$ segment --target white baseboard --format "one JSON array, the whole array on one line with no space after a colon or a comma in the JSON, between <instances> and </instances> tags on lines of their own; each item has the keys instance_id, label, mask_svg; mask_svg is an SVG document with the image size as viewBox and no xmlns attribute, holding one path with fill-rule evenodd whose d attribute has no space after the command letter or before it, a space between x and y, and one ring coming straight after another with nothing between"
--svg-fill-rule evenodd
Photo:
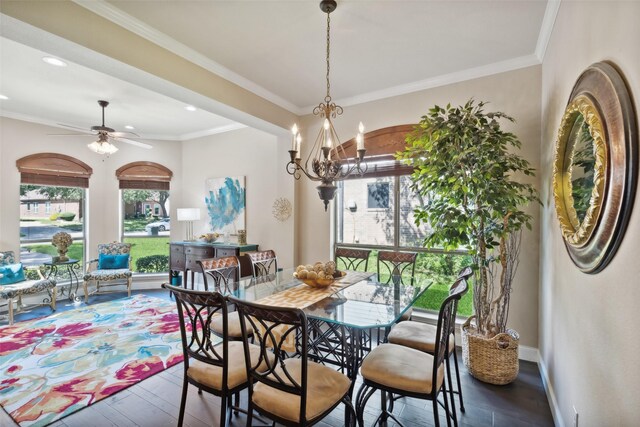
<instances>
[{"instance_id":1,"label":"white baseboard","mask_svg":"<svg viewBox=\"0 0 640 427\"><path fill-rule=\"evenodd\" d=\"M518 348L519 354L519 359L522 360L537 363L539 364L539 352L537 348L521 345L520 344Z\"/></svg>"},{"instance_id":2,"label":"white baseboard","mask_svg":"<svg viewBox=\"0 0 640 427\"><path fill-rule=\"evenodd\" d=\"M542 357L538 351L538 363L539 369L541 376L542 381L550 406L551 411L554 421L555 426L560 427L566 427L560 411L553 387L549 381L548 371L545 363Z\"/></svg>"}]
</instances>

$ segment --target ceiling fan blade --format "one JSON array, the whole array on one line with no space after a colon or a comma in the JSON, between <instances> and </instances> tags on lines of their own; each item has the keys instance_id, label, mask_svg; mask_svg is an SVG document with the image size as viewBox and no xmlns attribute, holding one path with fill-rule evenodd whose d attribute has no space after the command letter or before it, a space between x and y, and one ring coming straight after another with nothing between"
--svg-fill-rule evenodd
<instances>
[{"instance_id":1,"label":"ceiling fan blade","mask_svg":"<svg viewBox=\"0 0 640 427\"><path fill-rule=\"evenodd\" d=\"M148 149L154 148L151 145L137 141L125 138L117 137L118 138L113 138L117 141L123 142L126 143L143 148Z\"/></svg>"},{"instance_id":2,"label":"ceiling fan blade","mask_svg":"<svg viewBox=\"0 0 640 427\"><path fill-rule=\"evenodd\" d=\"M139 137L139 135L135 133L131 132L127 132L127 131L124 132L118 131L114 132L109 132L109 136L117 138L132 137Z\"/></svg>"},{"instance_id":3,"label":"ceiling fan blade","mask_svg":"<svg viewBox=\"0 0 640 427\"><path fill-rule=\"evenodd\" d=\"M74 134L46 134L49 136L76 136L89 137L93 135L89 134L83 134L78 133Z\"/></svg>"}]
</instances>

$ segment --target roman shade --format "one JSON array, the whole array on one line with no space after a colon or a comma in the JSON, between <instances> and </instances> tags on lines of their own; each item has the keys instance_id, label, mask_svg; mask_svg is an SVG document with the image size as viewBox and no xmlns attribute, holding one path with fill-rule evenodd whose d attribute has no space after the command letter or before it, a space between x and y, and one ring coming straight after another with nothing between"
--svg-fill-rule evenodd
<instances>
[{"instance_id":1,"label":"roman shade","mask_svg":"<svg viewBox=\"0 0 640 427\"><path fill-rule=\"evenodd\" d=\"M116 170L116 176L119 181L119 189L163 190L169 190L173 172L166 167L157 163L144 161L134 162L125 165Z\"/></svg>"},{"instance_id":2,"label":"roman shade","mask_svg":"<svg viewBox=\"0 0 640 427\"><path fill-rule=\"evenodd\" d=\"M21 175L21 184L30 184L52 186L61 186L87 188L89 187L89 179L93 173L92 168L83 162L73 157L57 153L38 153L21 158L16 161L16 165Z\"/></svg>"},{"instance_id":3,"label":"roman shade","mask_svg":"<svg viewBox=\"0 0 640 427\"><path fill-rule=\"evenodd\" d=\"M368 167L367 172L362 176L355 174L346 179L356 179L364 177L374 177L407 175L414 171L412 167L401 163L395 159L395 153L399 151L403 151L405 147L405 139L408 133L412 132L416 125L410 124L405 124L375 130L364 134L364 138L366 146L366 155L365 160ZM356 155L356 139L352 138L333 150L344 150L345 156L350 159L354 159Z\"/></svg>"}]
</instances>

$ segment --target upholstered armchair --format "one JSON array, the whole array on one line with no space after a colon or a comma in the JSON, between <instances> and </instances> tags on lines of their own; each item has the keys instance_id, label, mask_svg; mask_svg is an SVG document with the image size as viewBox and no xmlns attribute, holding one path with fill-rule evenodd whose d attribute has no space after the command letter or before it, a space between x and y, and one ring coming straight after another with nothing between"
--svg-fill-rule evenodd
<instances>
[{"instance_id":1,"label":"upholstered armchair","mask_svg":"<svg viewBox=\"0 0 640 427\"><path fill-rule=\"evenodd\" d=\"M14 306L14 301L17 302L17 309L19 310L23 308L22 295L34 294L44 291L50 292L49 304L54 311L56 307L56 281L42 278L40 273L41 280L22 280L15 283L0 285L0 300L7 300L8 304L8 314L9 324L13 324ZM4 267L16 264L15 256L13 251L0 252L0 267Z\"/></svg>"},{"instance_id":2,"label":"upholstered armchair","mask_svg":"<svg viewBox=\"0 0 640 427\"><path fill-rule=\"evenodd\" d=\"M114 242L106 244L98 244L98 250L99 258L91 260L87 263L87 271L84 277L83 283L85 298L85 302L88 302L89 293L88 286L90 281L95 281L96 285L96 290L90 294L99 293L101 287L118 286L126 285L129 297L131 294L132 277L130 253L131 249L131 244L127 243L122 243ZM126 254L127 256L123 265L121 259L115 259L110 256L121 256Z\"/></svg>"}]
</instances>

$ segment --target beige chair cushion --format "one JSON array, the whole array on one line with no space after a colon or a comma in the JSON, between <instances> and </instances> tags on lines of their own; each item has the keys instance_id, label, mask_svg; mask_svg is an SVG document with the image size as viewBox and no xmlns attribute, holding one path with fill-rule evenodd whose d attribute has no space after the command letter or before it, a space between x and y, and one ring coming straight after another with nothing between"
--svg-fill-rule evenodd
<instances>
[{"instance_id":1,"label":"beige chair cushion","mask_svg":"<svg viewBox=\"0 0 640 427\"><path fill-rule=\"evenodd\" d=\"M245 363L243 343L240 341L233 341L228 343L228 382L227 387L231 389L242 384L247 382L247 373ZM209 364L196 360L191 360L190 365L187 371L187 376L197 382L217 390L222 390L222 367ZM256 345L250 344L250 353L251 359L257 361L260 356L260 347ZM222 344L219 344L218 352L222 353ZM261 369L266 369L266 364L263 362Z\"/></svg>"},{"instance_id":2,"label":"beige chair cushion","mask_svg":"<svg viewBox=\"0 0 640 427\"><path fill-rule=\"evenodd\" d=\"M316 418L340 401L350 388L351 382L346 376L328 367L309 361L308 364L306 417L308 422ZM274 388L258 382L254 385L252 401L255 405L276 416L296 422L300 422L300 397ZM291 358L284 361L288 371L295 381L300 385L301 377L301 359L295 359ZM286 378L281 367L277 367L275 371L282 379Z\"/></svg>"},{"instance_id":3,"label":"beige chair cushion","mask_svg":"<svg viewBox=\"0 0 640 427\"><path fill-rule=\"evenodd\" d=\"M412 321L404 321L394 326L388 336L388 342L391 343L413 348L425 352L433 354L435 350L435 343L437 330L436 326L420 322ZM455 340L452 333L449 340L449 353L453 351L455 344Z\"/></svg>"},{"instance_id":4,"label":"beige chair cushion","mask_svg":"<svg viewBox=\"0 0 640 427\"><path fill-rule=\"evenodd\" d=\"M411 348L393 344L381 344L372 351L364 360L361 367L361 374L363 378L384 386L399 390L415 393L427 394L432 392L433 356ZM442 363L438 368L437 381L438 390L442 384L444 373L444 367Z\"/></svg>"},{"instance_id":5,"label":"beige chair cushion","mask_svg":"<svg viewBox=\"0 0 640 427\"><path fill-rule=\"evenodd\" d=\"M228 336L231 338L242 338L242 333L239 316L237 311L228 313ZM211 320L211 329L216 335L223 336L223 327L222 316L217 316ZM250 325L247 321L248 334L252 335L253 332Z\"/></svg>"}]
</instances>

